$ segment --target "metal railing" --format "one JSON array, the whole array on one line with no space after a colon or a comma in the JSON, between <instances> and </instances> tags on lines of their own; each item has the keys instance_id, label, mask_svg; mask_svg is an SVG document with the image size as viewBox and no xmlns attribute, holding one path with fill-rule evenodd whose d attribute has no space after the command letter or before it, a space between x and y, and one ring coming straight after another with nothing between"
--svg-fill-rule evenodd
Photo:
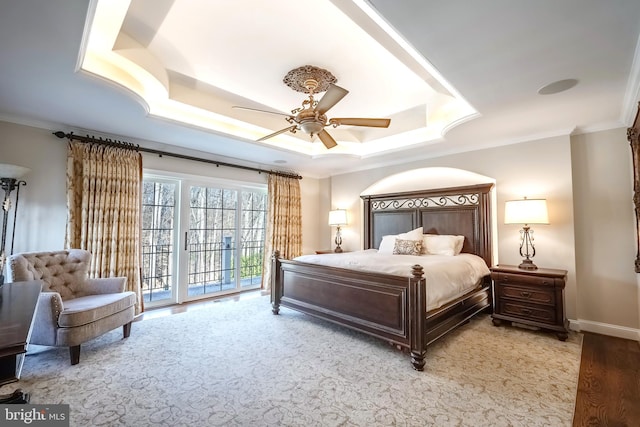
<instances>
[{"instance_id":1,"label":"metal railing","mask_svg":"<svg viewBox=\"0 0 640 427\"><path fill-rule=\"evenodd\" d=\"M208 243L189 243L188 248L189 253L188 268L188 292L190 296L235 289L237 287L236 278L239 270L240 288L258 286L262 280L263 241L243 241L241 245L240 267L236 268L235 246L231 237L224 237L222 242ZM173 281L172 245L145 245L143 249L142 291L146 302L170 298Z\"/></svg>"}]
</instances>

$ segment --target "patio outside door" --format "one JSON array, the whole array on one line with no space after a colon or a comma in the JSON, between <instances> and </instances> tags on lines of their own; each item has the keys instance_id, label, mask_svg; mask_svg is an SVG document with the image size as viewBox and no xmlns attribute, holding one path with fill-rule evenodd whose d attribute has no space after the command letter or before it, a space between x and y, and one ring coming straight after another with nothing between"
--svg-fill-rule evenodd
<instances>
[{"instance_id":1,"label":"patio outside door","mask_svg":"<svg viewBox=\"0 0 640 427\"><path fill-rule=\"evenodd\" d=\"M197 299L219 294L233 293L241 290L260 287L264 244L267 200L266 191L260 188L226 187L213 185L145 178L143 204L143 293L146 306L161 305Z\"/></svg>"}]
</instances>

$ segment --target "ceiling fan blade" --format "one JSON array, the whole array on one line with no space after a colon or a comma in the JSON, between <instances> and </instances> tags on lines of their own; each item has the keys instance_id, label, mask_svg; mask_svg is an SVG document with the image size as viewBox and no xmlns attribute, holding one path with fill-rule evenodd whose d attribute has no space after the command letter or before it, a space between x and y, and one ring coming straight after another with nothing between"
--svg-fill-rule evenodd
<instances>
[{"instance_id":1,"label":"ceiling fan blade","mask_svg":"<svg viewBox=\"0 0 640 427\"><path fill-rule=\"evenodd\" d=\"M252 111L256 112L265 113L283 116L290 117L292 115L283 113L270 111L246 107L238 106L232 106L233 109L238 109Z\"/></svg>"},{"instance_id":2,"label":"ceiling fan blade","mask_svg":"<svg viewBox=\"0 0 640 427\"><path fill-rule=\"evenodd\" d=\"M290 131L294 133L297 128L297 125L296 125L285 128L256 140L256 142L260 142L278 135L284 133L288 131Z\"/></svg>"},{"instance_id":3,"label":"ceiling fan blade","mask_svg":"<svg viewBox=\"0 0 640 427\"><path fill-rule=\"evenodd\" d=\"M334 84L330 84L328 89L324 95L319 101L315 109L320 115L324 114L336 104L350 92Z\"/></svg>"},{"instance_id":4,"label":"ceiling fan blade","mask_svg":"<svg viewBox=\"0 0 640 427\"><path fill-rule=\"evenodd\" d=\"M322 131L321 131L317 134L320 139L324 145L327 149L330 149L338 145L337 144L336 142L330 134L323 129Z\"/></svg>"},{"instance_id":5,"label":"ceiling fan blade","mask_svg":"<svg viewBox=\"0 0 640 427\"><path fill-rule=\"evenodd\" d=\"M336 126L341 125L361 126L387 128L390 124L391 119L373 118L333 118L329 120L329 124Z\"/></svg>"}]
</instances>

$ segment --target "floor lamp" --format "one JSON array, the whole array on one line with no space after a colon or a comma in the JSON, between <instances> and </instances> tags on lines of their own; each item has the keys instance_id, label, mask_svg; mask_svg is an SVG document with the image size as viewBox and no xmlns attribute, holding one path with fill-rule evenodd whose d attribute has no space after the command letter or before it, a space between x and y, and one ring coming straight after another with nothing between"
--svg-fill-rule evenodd
<instances>
[{"instance_id":1,"label":"floor lamp","mask_svg":"<svg viewBox=\"0 0 640 427\"><path fill-rule=\"evenodd\" d=\"M6 249L7 231L9 219L9 212L12 207L11 193L16 190L15 201L11 231L11 245L9 254L13 254L13 246L15 234L15 229L19 196L19 190L21 185L26 185L26 181L18 179L29 171L29 169L21 166L6 164L0 164L0 187L4 192L4 196L2 204L2 233L0 236L0 285L4 284L4 270L7 252Z\"/></svg>"}]
</instances>

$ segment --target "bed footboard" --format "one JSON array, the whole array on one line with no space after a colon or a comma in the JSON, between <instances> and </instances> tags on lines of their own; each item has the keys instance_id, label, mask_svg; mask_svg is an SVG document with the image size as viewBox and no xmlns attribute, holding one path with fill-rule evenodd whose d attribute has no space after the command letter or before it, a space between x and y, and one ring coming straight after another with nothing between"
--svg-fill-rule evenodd
<instances>
[{"instance_id":1,"label":"bed footboard","mask_svg":"<svg viewBox=\"0 0 640 427\"><path fill-rule=\"evenodd\" d=\"M272 286L271 293L272 313L278 314L281 306L289 308L351 328L385 340L410 351L413 367L418 370L424 369L426 350L426 298L422 266L414 266L412 273L413 277L401 277L335 268L280 259L276 251L272 259Z\"/></svg>"},{"instance_id":2,"label":"bed footboard","mask_svg":"<svg viewBox=\"0 0 640 427\"><path fill-rule=\"evenodd\" d=\"M356 271L280 259L276 251L272 258L272 281L271 296L272 312L278 315L281 305L385 340L408 351L411 356L411 362L414 369L423 371L426 360L427 346L479 313L491 308L490 278L485 277L481 285L474 291L438 309L426 312L427 291L422 267L416 264L413 268L411 278Z\"/></svg>"}]
</instances>

